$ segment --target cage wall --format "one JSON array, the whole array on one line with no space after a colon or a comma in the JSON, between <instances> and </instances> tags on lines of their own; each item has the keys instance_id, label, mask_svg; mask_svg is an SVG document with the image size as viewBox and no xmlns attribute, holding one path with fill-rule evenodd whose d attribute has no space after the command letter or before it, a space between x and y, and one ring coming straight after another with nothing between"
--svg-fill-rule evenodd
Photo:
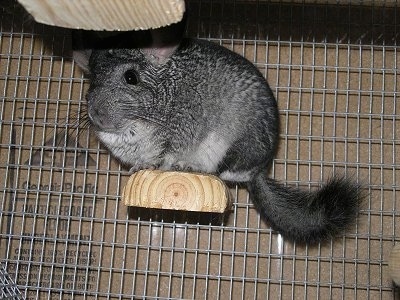
<instances>
[{"instance_id":1,"label":"cage wall","mask_svg":"<svg viewBox=\"0 0 400 300\"><path fill-rule=\"evenodd\" d=\"M244 189L233 186L234 203L228 217L221 222L215 215L135 209L128 210L120 201L120 194L129 175L81 123L88 81L71 59L71 35L69 30L41 25L32 21L14 1L7 0L0 3L0 106L0 260L15 293L29 299L208 299L400 299L399 290L393 287L388 272L387 260L392 246L400 242L399 153L400 138L398 42L400 29L399 10L395 2L371 2L369 6L342 4L273 3L264 1L188 1L188 35L210 40L243 55L257 66L268 81L277 99L280 112L280 146L269 175L286 184L312 190L335 174L345 174L365 185L368 194L355 225L342 236L316 246L298 245L285 240L261 219Z\"/></svg>"}]
</instances>

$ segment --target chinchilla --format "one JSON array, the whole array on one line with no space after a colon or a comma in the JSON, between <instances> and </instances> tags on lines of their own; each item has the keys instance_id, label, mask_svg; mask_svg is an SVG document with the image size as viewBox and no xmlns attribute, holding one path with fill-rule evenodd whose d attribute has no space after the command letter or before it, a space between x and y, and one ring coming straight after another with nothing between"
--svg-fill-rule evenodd
<instances>
[{"instance_id":1,"label":"chinchilla","mask_svg":"<svg viewBox=\"0 0 400 300\"><path fill-rule=\"evenodd\" d=\"M173 43L161 43L156 37L152 43L142 46L114 47L103 47L75 52L76 62L89 73L90 85L86 96L91 127L99 139L117 159L133 171L148 168L191 171L216 174L223 180L246 184L252 200L261 214L273 228L290 240L308 243L314 243L331 237L339 233L355 220L362 196L360 185L343 177L334 177L318 190L311 191L288 187L267 177L267 169L273 159L277 147L279 126L277 103L269 86L257 68L243 57L217 44L203 40L185 38Z\"/></svg>"}]
</instances>

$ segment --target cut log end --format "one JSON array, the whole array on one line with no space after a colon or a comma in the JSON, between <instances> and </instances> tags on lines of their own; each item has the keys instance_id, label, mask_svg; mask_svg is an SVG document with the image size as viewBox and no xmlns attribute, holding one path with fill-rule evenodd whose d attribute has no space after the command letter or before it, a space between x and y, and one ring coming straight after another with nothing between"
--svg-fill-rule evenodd
<instances>
[{"instance_id":1,"label":"cut log end","mask_svg":"<svg viewBox=\"0 0 400 300\"><path fill-rule=\"evenodd\" d=\"M211 175L171 171L149 170L142 170L132 174L123 190L122 199L127 206L133 206L149 208L165 209L189 211L209 212L222 213L229 209L231 202L230 192L226 185L218 177Z\"/></svg>"}]
</instances>

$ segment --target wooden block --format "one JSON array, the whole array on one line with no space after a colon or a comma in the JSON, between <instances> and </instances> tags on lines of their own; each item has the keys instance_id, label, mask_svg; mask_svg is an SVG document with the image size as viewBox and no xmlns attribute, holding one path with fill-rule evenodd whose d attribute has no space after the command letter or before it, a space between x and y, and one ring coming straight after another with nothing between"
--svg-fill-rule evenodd
<instances>
[{"instance_id":1,"label":"wooden block","mask_svg":"<svg viewBox=\"0 0 400 300\"><path fill-rule=\"evenodd\" d=\"M157 28L179 22L182 18L185 10L185 0L18 0L33 17L38 22L50 25L76 29L119 31L125 31Z\"/></svg>"},{"instance_id":2,"label":"wooden block","mask_svg":"<svg viewBox=\"0 0 400 300\"><path fill-rule=\"evenodd\" d=\"M222 180L215 176L195 173L153 170L142 170L133 174L129 179L122 193L122 198L126 206L135 206L149 208L167 209L178 210L222 213L228 209L231 202L229 190Z\"/></svg>"},{"instance_id":3,"label":"wooden block","mask_svg":"<svg viewBox=\"0 0 400 300\"><path fill-rule=\"evenodd\" d=\"M389 260L389 269L390 275L394 283L398 286L400 286L400 244L398 244L393 247Z\"/></svg>"}]
</instances>

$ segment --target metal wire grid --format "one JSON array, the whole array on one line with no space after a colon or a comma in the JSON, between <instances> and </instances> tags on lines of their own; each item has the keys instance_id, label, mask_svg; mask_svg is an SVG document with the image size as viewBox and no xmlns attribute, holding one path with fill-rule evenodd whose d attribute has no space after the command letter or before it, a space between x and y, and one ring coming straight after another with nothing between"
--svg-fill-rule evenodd
<instances>
[{"instance_id":1,"label":"metal wire grid","mask_svg":"<svg viewBox=\"0 0 400 300\"><path fill-rule=\"evenodd\" d=\"M3 264L0 264L0 298L3 299L23 299L21 293L16 285L10 278L8 274L4 268Z\"/></svg>"},{"instance_id":2,"label":"metal wire grid","mask_svg":"<svg viewBox=\"0 0 400 300\"><path fill-rule=\"evenodd\" d=\"M343 237L319 246L307 247L286 242L260 219L243 189L232 189L236 200L229 218L222 221L215 216L132 209L128 215L118 196L128 176L87 131L74 127L83 107L83 95L88 83L71 62L68 31L43 26L26 20L21 10L10 0L2 11L0 45L1 118L0 169L1 175L0 252L11 280L15 281L27 299L107 299L111 298L182 299L251 299L346 298L399 299L398 290L394 289L388 276L386 259L394 241L399 242L398 158L399 128L397 35L397 8L290 5L254 2L190 1L189 32L222 44L247 57L259 67L273 88L281 110L281 146L270 175L288 183L312 188L335 172L344 172L369 185L369 195L356 226Z\"/></svg>"}]
</instances>

